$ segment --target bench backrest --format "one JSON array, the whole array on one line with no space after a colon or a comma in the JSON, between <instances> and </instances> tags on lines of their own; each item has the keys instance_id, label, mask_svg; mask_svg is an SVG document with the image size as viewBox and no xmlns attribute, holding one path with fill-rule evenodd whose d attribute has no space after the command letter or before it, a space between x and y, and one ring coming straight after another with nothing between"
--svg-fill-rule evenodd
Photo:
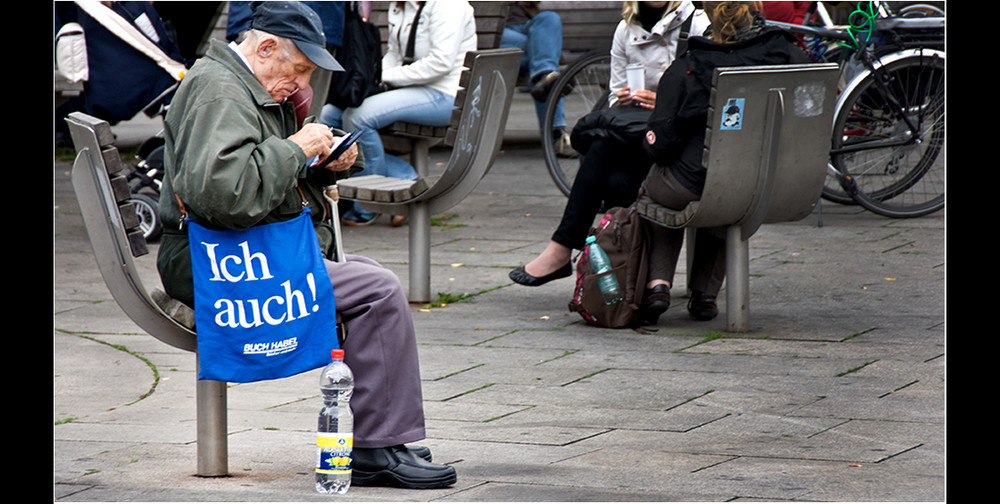
<instances>
[{"instance_id":1,"label":"bench backrest","mask_svg":"<svg viewBox=\"0 0 1000 504\"><path fill-rule=\"evenodd\" d=\"M820 197L828 160L832 119L835 106L839 70L835 64L808 64L769 66L720 68L716 69L706 135L706 145L703 162L707 170L705 190L688 227L711 227L743 224L745 239L763 223L792 221L802 219L811 212Z\"/></svg>"},{"instance_id":2,"label":"bench backrest","mask_svg":"<svg viewBox=\"0 0 1000 504\"><path fill-rule=\"evenodd\" d=\"M107 122L75 111L66 118L77 153L72 172L73 186L99 269L111 294L127 316L146 332L171 346L190 351L197 351L196 334L165 314L159 307L142 284L133 258L148 254L145 238L138 228L139 220L133 204L128 202L130 192L118 151L113 145L114 137Z\"/></svg>"},{"instance_id":3,"label":"bench backrest","mask_svg":"<svg viewBox=\"0 0 1000 504\"><path fill-rule=\"evenodd\" d=\"M508 10L508 3L497 1L471 1L469 5L473 7L476 25L478 49L493 49L499 47ZM386 52L388 29L388 24L387 20L388 10L395 1L373 1L369 20L379 29L382 43L382 54Z\"/></svg>"},{"instance_id":4,"label":"bench backrest","mask_svg":"<svg viewBox=\"0 0 1000 504\"><path fill-rule=\"evenodd\" d=\"M444 142L452 148L451 156L444 172L431 188L420 197L432 200L432 212L440 212L455 205L471 191L467 184L473 188L488 170L500 149L520 64L522 52L517 49L493 49L470 52L466 55L465 67L456 99L456 108ZM455 198L447 198L448 194L453 194Z\"/></svg>"},{"instance_id":5,"label":"bench backrest","mask_svg":"<svg viewBox=\"0 0 1000 504\"><path fill-rule=\"evenodd\" d=\"M543 1L538 4L540 9L556 12L560 17L563 32L562 41L562 51L573 53L585 52L595 50L610 51L615 30L622 17L622 1Z\"/></svg>"}]
</instances>

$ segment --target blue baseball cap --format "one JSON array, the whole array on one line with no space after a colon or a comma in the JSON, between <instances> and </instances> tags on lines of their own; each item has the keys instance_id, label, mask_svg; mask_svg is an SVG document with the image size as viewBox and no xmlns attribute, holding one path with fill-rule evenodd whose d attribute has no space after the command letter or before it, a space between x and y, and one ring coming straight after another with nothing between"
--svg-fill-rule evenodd
<instances>
[{"instance_id":1,"label":"blue baseball cap","mask_svg":"<svg viewBox=\"0 0 1000 504\"><path fill-rule=\"evenodd\" d=\"M255 29L292 40L295 45L309 60L320 68L331 71L343 71L344 69L326 49L326 41L320 18L311 8L299 2L291 1L255 1L250 4L252 15L249 28Z\"/></svg>"}]
</instances>

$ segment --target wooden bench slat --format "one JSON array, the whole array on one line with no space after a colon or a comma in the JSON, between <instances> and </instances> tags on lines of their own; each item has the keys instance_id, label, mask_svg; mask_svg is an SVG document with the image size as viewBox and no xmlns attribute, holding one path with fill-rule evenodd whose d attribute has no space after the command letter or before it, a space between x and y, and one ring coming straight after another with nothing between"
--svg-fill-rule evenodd
<instances>
[{"instance_id":1,"label":"wooden bench slat","mask_svg":"<svg viewBox=\"0 0 1000 504\"><path fill-rule=\"evenodd\" d=\"M120 204L128 200L131 196L131 191L127 180L125 176L121 175L119 176L114 176L109 179L113 193L116 202Z\"/></svg>"},{"instance_id":2,"label":"wooden bench slat","mask_svg":"<svg viewBox=\"0 0 1000 504\"><path fill-rule=\"evenodd\" d=\"M140 257L146 255L149 251L143 232L138 229L127 232L127 236L129 244L133 257Z\"/></svg>"},{"instance_id":3,"label":"wooden bench slat","mask_svg":"<svg viewBox=\"0 0 1000 504\"><path fill-rule=\"evenodd\" d=\"M127 203L119 206L119 211L122 221L122 225L125 230L132 230L138 228L141 222L141 219L138 213L136 204L132 203Z\"/></svg>"},{"instance_id":4,"label":"wooden bench slat","mask_svg":"<svg viewBox=\"0 0 1000 504\"><path fill-rule=\"evenodd\" d=\"M388 203L405 201L415 198L428 189L428 183L423 179L409 180L377 175L368 175L348 179L339 182L338 187L341 197L354 200Z\"/></svg>"},{"instance_id":5,"label":"wooden bench slat","mask_svg":"<svg viewBox=\"0 0 1000 504\"><path fill-rule=\"evenodd\" d=\"M125 170L124 163L121 162L120 153L116 147L110 147L102 149L101 155L104 161L108 174L113 176L118 174Z\"/></svg>"}]
</instances>

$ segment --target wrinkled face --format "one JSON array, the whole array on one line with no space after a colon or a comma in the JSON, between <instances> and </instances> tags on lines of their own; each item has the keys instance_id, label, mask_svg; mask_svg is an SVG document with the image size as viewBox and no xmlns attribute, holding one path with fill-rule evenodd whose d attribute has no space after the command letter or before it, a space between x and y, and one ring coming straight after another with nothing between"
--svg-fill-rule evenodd
<instances>
[{"instance_id":1,"label":"wrinkled face","mask_svg":"<svg viewBox=\"0 0 1000 504\"><path fill-rule=\"evenodd\" d=\"M291 41L270 38L266 38L257 45L255 54L257 58L254 72L260 82L275 101L280 103L298 90L306 87L309 83L311 75L316 67Z\"/></svg>"}]
</instances>

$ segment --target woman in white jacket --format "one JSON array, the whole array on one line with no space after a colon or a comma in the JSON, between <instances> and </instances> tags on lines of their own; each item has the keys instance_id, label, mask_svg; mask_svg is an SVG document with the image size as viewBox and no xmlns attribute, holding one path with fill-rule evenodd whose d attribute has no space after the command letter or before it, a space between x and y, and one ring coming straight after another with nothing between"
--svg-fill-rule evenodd
<instances>
[{"instance_id":1,"label":"woman in white jacket","mask_svg":"<svg viewBox=\"0 0 1000 504\"><path fill-rule=\"evenodd\" d=\"M593 141L583 156L561 220L548 245L536 258L508 273L511 280L526 286L537 286L572 275L571 257L573 249L582 249L595 217L600 210L631 204L652 163L638 139L632 144L623 144L607 139ZM689 1L659 2L626 1L623 6L622 19L616 29L612 44L609 106L634 106L651 110L655 107L656 90L660 77L675 59L681 32L686 20L690 19L690 36L701 35L710 24L706 15ZM640 62L645 68L645 90L631 90L627 85L625 67Z\"/></svg>"},{"instance_id":2,"label":"woman in white jacket","mask_svg":"<svg viewBox=\"0 0 1000 504\"><path fill-rule=\"evenodd\" d=\"M331 105L324 106L320 121L347 131L360 130L359 143L364 155L365 169L357 175L374 174L406 179L416 178L415 170L406 161L385 153L377 130L398 121L402 121L433 126L443 126L449 124L466 53L477 49L476 27L472 8L467 1L435 0L423 2L409 0L393 2L388 9L388 26L387 51L382 60L382 84L388 90L368 97L359 107L341 110ZM376 215L356 205L344 213L343 222L347 225L363 225L373 222ZM416 26L411 60L406 57L414 22ZM398 225L403 221L394 217L393 224Z\"/></svg>"},{"instance_id":3,"label":"woman in white jacket","mask_svg":"<svg viewBox=\"0 0 1000 504\"><path fill-rule=\"evenodd\" d=\"M676 57L683 24L690 17L690 36L701 35L710 25L710 21L702 10L696 10L692 2L686 1L662 2L648 2L626 1L623 6L623 18L619 23L614 34L611 51L611 67L609 107L621 102L625 104L632 100L639 100L650 109L655 102L655 90L662 75ZM645 93L630 93L627 84L625 66L641 63L644 67Z\"/></svg>"}]
</instances>

